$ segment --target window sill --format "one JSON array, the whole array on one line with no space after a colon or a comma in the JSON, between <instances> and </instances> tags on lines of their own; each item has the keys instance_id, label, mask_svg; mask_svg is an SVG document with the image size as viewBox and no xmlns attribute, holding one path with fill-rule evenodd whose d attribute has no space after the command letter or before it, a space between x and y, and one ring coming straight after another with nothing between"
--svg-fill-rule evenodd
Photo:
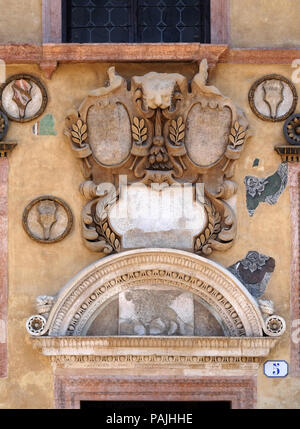
<instances>
[{"instance_id":1,"label":"window sill","mask_svg":"<svg viewBox=\"0 0 300 429\"><path fill-rule=\"evenodd\" d=\"M218 62L222 63L239 64L291 64L295 58L300 58L300 49L273 49L269 48L261 49L230 49L228 45L220 44L178 43L122 44L60 44L49 43L44 45L14 44L0 44L0 59L7 64L39 64L46 77L50 78L52 74L56 69L59 63L85 63L110 62L197 62L204 58L207 58L209 67L214 67Z\"/></svg>"}]
</instances>

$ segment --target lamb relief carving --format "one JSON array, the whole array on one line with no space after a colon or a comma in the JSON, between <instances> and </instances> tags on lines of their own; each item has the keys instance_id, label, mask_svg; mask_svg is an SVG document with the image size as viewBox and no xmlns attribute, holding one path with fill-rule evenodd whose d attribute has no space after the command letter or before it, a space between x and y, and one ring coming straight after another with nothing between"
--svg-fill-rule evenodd
<instances>
[{"instance_id":1,"label":"lamb relief carving","mask_svg":"<svg viewBox=\"0 0 300 429\"><path fill-rule=\"evenodd\" d=\"M83 172L86 180L80 187L81 192L88 201L82 212L82 232L86 246L91 250L108 254L132 248L147 247L168 247L191 251L200 254L209 255L213 250L223 251L232 246L236 233L236 220L234 212L227 201L236 193L237 186L233 180L235 164L240 155L247 137L248 124L243 114L229 98L223 96L216 87L207 85L207 62L204 58L190 86L185 76L177 73L148 73L143 76L133 76L128 90L128 83L111 67L108 71L108 84L102 88L91 90L77 111L70 111L66 119L66 132L75 155L83 161ZM134 192L130 192L130 187L134 187Z\"/></svg>"}]
</instances>

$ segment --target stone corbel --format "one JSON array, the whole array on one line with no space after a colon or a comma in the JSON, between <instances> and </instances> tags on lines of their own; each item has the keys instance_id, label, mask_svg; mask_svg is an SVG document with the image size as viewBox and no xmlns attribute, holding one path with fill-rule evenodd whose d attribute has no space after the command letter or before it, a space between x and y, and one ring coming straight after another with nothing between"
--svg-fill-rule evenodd
<instances>
[{"instance_id":1,"label":"stone corbel","mask_svg":"<svg viewBox=\"0 0 300 429\"><path fill-rule=\"evenodd\" d=\"M58 62L54 61L43 61L41 62L40 62L39 66L44 75L47 79L51 79L52 75L56 70L58 67Z\"/></svg>"}]
</instances>

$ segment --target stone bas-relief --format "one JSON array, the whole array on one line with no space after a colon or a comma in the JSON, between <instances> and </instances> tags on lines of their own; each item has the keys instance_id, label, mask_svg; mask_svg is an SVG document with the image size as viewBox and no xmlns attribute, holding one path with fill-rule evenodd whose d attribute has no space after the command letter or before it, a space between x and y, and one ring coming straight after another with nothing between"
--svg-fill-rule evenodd
<instances>
[{"instance_id":1,"label":"stone bas-relief","mask_svg":"<svg viewBox=\"0 0 300 429\"><path fill-rule=\"evenodd\" d=\"M296 107L298 98L296 90L293 84L289 80L282 76L274 74L265 76L260 79L253 84L249 92L249 101L251 109L261 119L275 122L276 121L282 121L292 114Z\"/></svg>"},{"instance_id":2,"label":"stone bas-relief","mask_svg":"<svg viewBox=\"0 0 300 429\"><path fill-rule=\"evenodd\" d=\"M1 88L0 95L1 108L7 115L9 119L19 122L27 122L41 115L45 109L48 101L47 93L43 84L35 77L31 75L21 74L19 75L14 75L8 78Z\"/></svg>"},{"instance_id":3,"label":"stone bas-relief","mask_svg":"<svg viewBox=\"0 0 300 429\"><path fill-rule=\"evenodd\" d=\"M134 290L119 294L119 329L120 335L185 335L190 336L194 335L194 316L193 299L192 294L173 290L172 289L159 291L150 289Z\"/></svg>"},{"instance_id":4,"label":"stone bas-relief","mask_svg":"<svg viewBox=\"0 0 300 429\"><path fill-rule=\"evenodd\" d=\"M191 293L168 287L163 288L159 288L153 287L136 289L121 293L106 306L101 311L87 330L87 336L107 336L111 335L136 336L224 336L224 332L221 325L209 309Z\"/></svg>"},{"instance_id":5,"label":"stone bas-relief","mask_svg":"<svg viewBox=\"0 0 300 429\"><path fill-rule=\"evenodd\" d=\"M25 209L23 215L23 227L29 236L36 241L44 243L52 243L60 241L70 232L73 222L73 217L69 206L59 198L50 196L42 196L31 201Z\"/></svg>"},{"instance_id":6,"label":"stone bas-relief","mask_svg":"<svg viewBox=\"0 0 300 429\"><path fill-rule=\"evenodd\" d=\"M236 108L231 100L223 96L217 88L207 85L207 61L203 60L190 85L183 75L176 73L171 74L151 72L144 75L132 77L129 90L126 80L117 75L113 67L108 70L108 83L105 87L90 91L78 111L70 111L66 119L66 133L76 156L83 160L84 173L87 180L80 187L80 191L88 201L82 212L82 231L85 244L91 250L108 254L121 251L127 248L152 247L171 247L190 250L196 253L208 255L214 250L223 251L232 246L236 233L236 220L234 212L227 202L236 192L237 186L233 180L235 164L239 157L247 137L247 122L242 112ZM192 197L193 213L202 212L189 230L181 224L188 220L184 217L176 220L172 218L157 230L149 213L145 209L142 222L128 219L119 223L115 215L116 205L123 206L124 200L120 180L121 175L126 176L128 186L140 184L150 187L154 184L168 186L190 184L193 189ZM144 193L136 193L134 205L141 206L144 202ZM204 192L201 197L195 192L199 183L204 183ZM167 215L169 209L164 206L161 211L161 218ZM173 204L173 208L181 202L177 199Z\"/></svg>"},{"instance_id":7,"label":"stone bas-relief","mask_svg":"<svg viewBox=\"0 0 300 429\"><path fill-rule=\"evenodd\" d=\"M131 336L136 326L140 336L150 332L168 336L185 335L191 332L193 323L195 335L222 335L236 337L261 337L263 332L268 336L279 336L285 331L285 322L280 316L274 315L274 308L266 300L262 303L257 302L238 279L227 270L209 260L187 252L171 249L141 249L122 253L101 259L79 273L55 298L55 304L46 296L46 307L39 302L37 308L39 314L31 317L27 323L28 332L32 335L64 336L107 335L116 335L122 323L127 335ZM49 306L53 305L48 316Z\"/></svg>"},{"instance_id":8,"label":"stone bas-relief","mask_svg":"<svg viewBox=\"0 0 300 429\"><path fill-rule=\"evenodd\" d=\"M275 204L287 185L288 179L288 162L282 162L274 174L266 178L260 178L253 176L246 176L244 180L245 185L246 189L246 195L247 207L249 215L253 216L258 206L261 202L265 202L271 205Z\"/></svg>"}]
</instances>

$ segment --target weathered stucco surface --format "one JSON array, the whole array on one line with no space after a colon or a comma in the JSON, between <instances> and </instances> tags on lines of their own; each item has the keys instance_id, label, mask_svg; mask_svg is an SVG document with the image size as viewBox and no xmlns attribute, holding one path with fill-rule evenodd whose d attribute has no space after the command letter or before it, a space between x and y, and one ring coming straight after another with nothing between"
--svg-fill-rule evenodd
<instances>
[{"instance_id":1,"label":"weathered stucco surface","mask_svg":"<svg viewBox=\"0 0 300 429\"><path fill-rule=\"evenodd\" d=\"M37 295L55 295L66 282L84 267L99 258L99 254L91 252L83 245L80 228L80 213L84 202L78 191L78 186L83 180L80 161L75 159L63 132L66 113L71 107L78 107L87 92L104 84L108 64L87 65L60 65L50 81L45 82L37 66L8 66L7 75L23 72L31 73L41 78L46 85L50 101L45 112L54 116L57 136L38 136L33 134L34 121L24 124L12 123L6 139L19 142L10 159L9 188L9 306L8 310L9 372L8 378L0 380L0 408L54 408L53 378L50 362L33 348L25 328L25 322L29 315L34 313L34 301ZM264 296L274 301L277 314L282 315L287 322L287 331L271 354L269 359L289 359L290 348L289 337L290 322L289 318L291 241L289 192L288 186L274 206L262 202L251 219L247 211L244 178L247 174L265 178L275 172L281 160L272 147L284 141L282 130L283 122L271 123L260 120L252 112L248 103L248 92L252 83L264 74L279 73L291 79L292 69L288 66L278 66L218 65L210 77L210 83L215 85L246 112L253 135L248 141L237 166L235 178L239 185L235 203L238 214L238 235L233 248L223 253L215 252L211 258L226 267L245 256L249 250L256 250L275 259L276 267ZM33 198L45 193L64 199L70 206L74 216L74 228L63 241L50 245L37 243L30 239L22 228L22 214L25 207ZM266 378L261 368L258 378L258 408L300 408L300 379L289 377L276 381ZM169 64L115 64L117 72L127 78L153 71L174 73L179 72L190 79L197 71L197 65ZM260 164L253 168L253 162L257 157ZM138 375L139 369L129 372ZM296 90L300 91L299 83Z\"/></svg>"},{"instance_id":2,"label":"weathered stucco surface","mask_svg":"<svg viewBox=\"0 0 300 429\"><path fill-rule=\"evenodd\" d=\"M300 35L299 19L300 7L300 3L296 1L292 0L230 0L230 23L231 27L230 32L230 45L233 47L243 48L268 47L281 47L286 48L299 47Z\"/></svg>"},{"instance_id":3,"label":"weathered stucco surface","mask_svg":"<svg viewBox=\"0 0 300 429\"><path fill-rule=\"evenodd\" d=\"M0 21L0 43L19 43L23 44L27 43L32 44L42 44L42 0L25 0L27 1L11 0L8 2L5 0L0 0L0 8L1 12Z\"/></svg>"}]
</instances>

